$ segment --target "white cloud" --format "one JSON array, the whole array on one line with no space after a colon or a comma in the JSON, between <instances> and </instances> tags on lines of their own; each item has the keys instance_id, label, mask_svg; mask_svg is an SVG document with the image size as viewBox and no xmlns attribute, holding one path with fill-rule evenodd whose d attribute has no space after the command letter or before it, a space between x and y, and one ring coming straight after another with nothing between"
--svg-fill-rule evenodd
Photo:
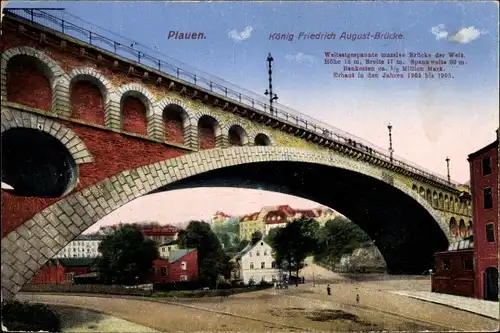
<instances>
[{"instance_id":1,"label":"white cloud","mask_svg":"<svg viewBox=\"0 0 500 333\"><path fill-rule=\"evenodd\" d=\"M468 27L459 29L454 35L449 38L449 41L456 42L462 44L466 44L478 38L483 32L476 28L472 26Z\"/></svg>"},{"instance_id":2,"label":"white cloud","mask_svg":"<svg viewBox=\"0 0 500 333\"><path fill-rule=\"evenodd\" d=\"M459 29L456 33L449 37L449 32L445 28L445 24L440 24L431 28L431 33L436 36L436 40L446 39L447 41L454 42L462 44L466 44L471 42L476 39L483 34L487 34L487 30L480 30L472 26L465 28Z\"/></svg>"},{"instance_id":3,"label":"white cloud","mask_svg":"<svg viewBox=\"0 0 500 333\"><path fill-rule=\"evenodd\" d=\"M436 40L444 39L448 37L448 33L445 29L445 25L444 24L440 24L436 26L431 28L431 33L435 35L436 36Z\"/></svg>"},{"instance_id":4,"label":"white cloud","mask_svg":"<svg viewBox=\"0 0 500 333\"><path fill-rule=\"evenodd\" d=\"M250 38L253 30L253 28L252 26L248 26L245 28L240 32L239 32L235 29L231 30L228 34L229 38L230 38L235 41L241 41L246 40Z\"/></svg>"},{"instance_id":5,"label":"white cloud","mask_svg":"<svg viewBox=\"0 0 500 333\"><path fill-rule=\"evenodd\" d=\"M300 52L299 53L293 54L287 54L285 57L286 59L290 61L294 61L300 63L306 63L311 64L315 62L316 60L314 56L308 55L304 53Z\"/></svg>"}]
</instances>

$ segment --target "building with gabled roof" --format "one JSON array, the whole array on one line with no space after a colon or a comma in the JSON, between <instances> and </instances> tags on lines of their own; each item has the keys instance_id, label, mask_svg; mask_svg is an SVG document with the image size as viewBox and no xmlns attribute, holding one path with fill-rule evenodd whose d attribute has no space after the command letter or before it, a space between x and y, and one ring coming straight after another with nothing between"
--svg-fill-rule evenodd
<instances>
[{"instance_id":1,"label":"building with gabled roof","mask_svg":"<svg viewBox=\"0 0 500 333\"><path fill-rule=\"evenodd\" d=\"M312 209L295 209L287 205L278 205L276 206L266 206L261 209L261 211L245 215L240 222L240 239L250 240L251 236L254 232L259 231L263 233L263 235L267 235L271 229L278 227L284 227L295 219L304 218L308 218L316 220L320 225L324 225L329 220L341 215L328 207L319 207Z\"/></svg>"},{"instance_id":2,"label":"building with gabled roof","mask_svg":"<svg viewBox=\"0 0 500 333\"><path fill-rule=\"evenodd\" d=\"M160 258L153 261L154 272L153 281L157 283L162 283L182 281L190 281L198 279L198 253L197 249L178 249L171 251L168 258Z\"/></svg>"},{"instance_id":3,"label":"building with gabled roof","mask_svg":"<svg viewBox=\"0 0 500 333\"><path fill-rule=\"evenodd\" d=\"M268 282L272 282L279 279L279 270L274 259L271 246L262 239L254 244L249 244L232 259L234 266L232 277L233 280L239 280L246 284L250 284L251 282L258 283L262 281Z\"/></svg>"}]
</instances>

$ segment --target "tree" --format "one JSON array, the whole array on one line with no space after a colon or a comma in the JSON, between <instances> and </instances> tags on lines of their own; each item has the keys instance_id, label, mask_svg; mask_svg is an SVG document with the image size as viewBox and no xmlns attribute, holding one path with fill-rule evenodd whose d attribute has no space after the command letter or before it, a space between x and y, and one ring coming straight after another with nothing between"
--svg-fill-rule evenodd
<instances>
[{"instance_id":1,"label":"tree","mask_svg":"<svg viewBox=\"0 0 500 333\"><path fill-rule=\"evenodd\" d=\"M141 231L134 226L128 225L120 224L113 233L108 234L101 242L98 249L102 256L97 259L96 266L105 283L132 284L136 282L146 282L150 277L153 264L153 261L159 257L158 251L155 244L152 240L145 239Z\"/></svg>"},{"instance_id":2,"label":"tree","mask_svg":"<svg viewBox=\"0 0 500 333\"><path fill-rule=\"evenodd\" d=\"M272 230L271 228L265 237L264 236L264 240L267 244L272 245L277 234L280 229L281 228L272 228Z\"/></svg>"},{"instance_id":3,"label":"tree","mask_svg":"<svg viewBox=\"0 0 500 333\"><path fill-rule=\"evenodd\" d=\"M287 268L290 277L293 269L296 273L298 278L299 271L303 266L303 262L307 256L313 253L317 250L318 236L320 228L318 222L314 220L305 218L301 218L293 221L283 228L277 228L269 235L268 239L274 251L274 256L276 261L280 267Z\"/></svg>"},{"instance_id":4,"label":"tree","mask_svg":"<svg viewBox=\"0 0 500 333\"><path fill-rule=\"evenodd\" d=\"M316 261L322 261L331 265L340 259L342 255L350 253L357 248L364 246L370 239L367 234L360 229L360 228L345 217L336 217L335 219L327 221L326 223L320 232L319 242L320 248L317 252L315 258Z\"/></svg>"},{"instance_id":5,"label":"tree","mask_svg":"<svg viewBox=\"0 0 500 333\"><path fill-rule=\"evenodd\" d=\"M243 250L249 243L249 241L245 239L242 240L241 239L236 247L236 252L239 252Z\"/></svg>"},{"instance_id":6,"label":"tree","mask_svg":"<svg viewBox=\"0 0 500 333\"><path fill-rule=\"evenodd\" d=\"M229 261L230 259L224 252L217 236L211 229L208 223L200 221L190 221L186 229L179 232L178 238L179 246L182 248L196 248L198 251L198 258L199 276L201 281L208 284L216 284L219 274L229 279L232 267Z\"/></svg>"},{"instance_id":7,"label":"tree","mask_svg":"<svg viewBox=\"0 0 500 333\"><path fill-rule=\"evenodd\" d=\"M255 244L263 238L263 235L261 231L256 231L252 233L251 238L251 243L252 245Z\"/></svg>"}]
</instances>

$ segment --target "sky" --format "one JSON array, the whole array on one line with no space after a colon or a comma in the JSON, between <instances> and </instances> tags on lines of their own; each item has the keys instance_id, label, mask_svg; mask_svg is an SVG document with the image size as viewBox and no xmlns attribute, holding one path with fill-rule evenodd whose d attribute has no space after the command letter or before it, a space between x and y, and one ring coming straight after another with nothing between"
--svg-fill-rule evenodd
<instances>
[{"instance_id":1,"label":"sky","mask_svg":"<svg viewBox=\"0 0 500 333\"><path fill-rule=\"evenodd\" d=\"M388 148L388 123L392 125L394 154L439 174L446 175L446 157L450 158L451 178L462 183L469 181L467 155L494 141L499 124L498 85L498 2L447 2L443 1L407 2L281 2L210 2L200 3L178 2L46 2L42 3L10 2L6 7L64 7L67 13L55 13L73 21L74 15L89 23L77 22L87 28L94 24L102 28L93 30L111 37L110 31L150 48L153 56L163 55L177 64L184 63L186 68L195 68L261 95L268 86L268 78L266 58L270 51L274 57L273 91L277 93L281 104L360 137L384 149ZM333 79L332 74L339 67L324 64L325 51L334 52L463 52L466 64L449 69L452 79ZM210 217L217 209L237 214L254 211L271 202L290 203L293 199L264 192L255 193L248 190L235 190L245 207L227 201L227 191L205 190L166 193L142 198L105 218L102 223L123 219L143 219L150 215L162 221L175 221L198 216ZM160 203L195 196L202 202L208 196L214 199L197 213L189 213L182 209L174 214ZM380 32L401 33L404 38L397 40L340 40L342 32L353 33ZM168 37L170 31L204 33L204 40L176 40ZM296 38L300 32L337 34L336 40L300 40ZM290 33L295 35L294 41L269 39L272 33ZM297 200L296 205L307 206L313 203ZM139 207L159 207L152 210Z\"/></svg>"}]
</instances>

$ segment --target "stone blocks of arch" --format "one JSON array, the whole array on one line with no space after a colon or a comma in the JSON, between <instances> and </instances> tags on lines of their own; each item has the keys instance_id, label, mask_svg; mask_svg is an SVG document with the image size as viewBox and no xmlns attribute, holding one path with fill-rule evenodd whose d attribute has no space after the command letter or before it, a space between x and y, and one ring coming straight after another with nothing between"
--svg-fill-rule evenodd
<instances>
[{"instance_id":1,"label":"stone blocks of arch","mask_svg":"<svg viewBox=\"0 0 500 333\"><path fill-rule=\"evenodd\" d=\"M30 280L42 265L82 232L114 210L135 199L178 180L219 168L255 162L289 161L313 163L337 167L359 172L383 181L383 173L376 168L330 152L321 152L295 148L281 147L260 147L236 147L225 149L205 150L122 172L68 196L38 213L2 239L2 292L6 300L19 290L23 284ZM433 209L428 202L405 185L395 182L393 185L419 202L434 218L449 239L448 224L442 225L438 212Z\"/></svg>"},{"instance_id":2,"label":"stone blocks of arch","mask_svg":"<svg viewBox=\"0 0 500 333\"><path fill-rule=\"evenodd\" d=\"M224 148L228 146L228 131L231 126L238 125L244 129L248 136L248 145L253 145L257 134L265 134L273 145L272 137L267 132L247 132L244 126L238 121L225 125L208 109L204 108L195 113L180 99L168 97L155 101L154 95L146 88L138 83L128 83L117 88L101 73L97 69L90 67L75 68L68 73L64 72L58 64L43 52L31 47L15 47L3 52L1 62L1 92L2 100L7 101L7 68L9 60L18 55L23 55L34 58L42 63L51 84L52 92L52 113L68 118L72 116L71 103L71 85L80 80L87 80L98 86L104 99L105 126L116 131L122 131L121 101L124 97L131 96L137 97L144 103L146 110L148 136L157 141L164 141L164 133L163 110L170 105L175 105L183 108L184 146L195 150L199 150L198 119L205 115L214 118L218 124L215 130L216 147Z\"/></svg>"},{"instance_id":3,"label":"stone blocks of arch","mask_svg":"<svg viewBox=\"0 0 500 333\"><path fill-rule=\"evenodd\" d=\"M1 131L2 133L12 128L27 128L39 130L49 134L60 141L68 150L77 164L89 163L95 161L91 153L87 148L84 142L69 128L59 123L48 118L27 112L11 109L3 106L1 114Z\"/></svg>"}]
</instances>

